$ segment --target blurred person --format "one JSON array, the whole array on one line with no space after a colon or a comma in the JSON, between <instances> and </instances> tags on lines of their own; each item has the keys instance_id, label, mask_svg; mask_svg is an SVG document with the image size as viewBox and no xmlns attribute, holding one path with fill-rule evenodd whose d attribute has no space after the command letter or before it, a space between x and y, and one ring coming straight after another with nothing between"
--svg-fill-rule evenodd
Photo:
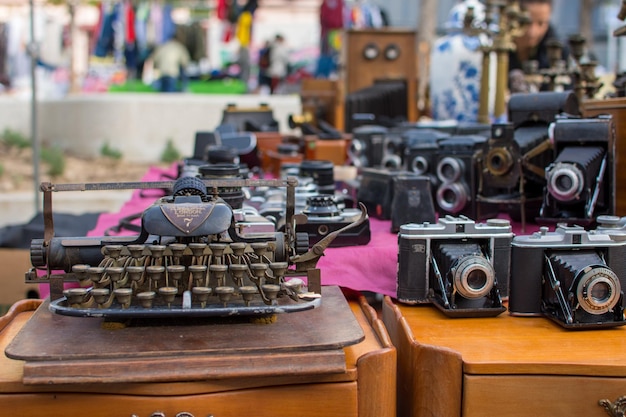
<instances>
[{"instance_id":1,"label":"blurred person","mask_svg":"<svg viewBox=\"0 0 626 417\"><path fill-rule=\"evenodd\" d=\"M524 62L534 60L538 62L539 69L545 69L550 67L547 44L549 39L558 39L558 35L551 23L553 8L553 0L520 0L519 2L521 9L528 12L530 18L530 22L526 31L523 35L515 38L514 41L516 48L509 55L509 71L523 69ZM563 53L563 59L567 60L568 51L564 44Z\"/></svg>"},{"instance_id":2,"label":"blurred person","mask_svg":"<svg viewBox=\"0 0 626 417\"><path fill-rule=\"evenodd\" d=\"M174 36L167 41L157 47L152 55L153 64L159 75L159 90L162 92L175 92L184 90L186 82L186 69L190 62L190 54L186 47Z\"/></svg>"},{"instance_id":3,"label":"blurred person","mask_svg":"<svg viewBox=\"0 0 626 417\"><path fill-rule=\"evenodd\" d=\"M289 52L284 38L281 34L277 34L271 46L270 53L270 61L268 70L268 74L271 78L270 93L276 93L278 86L287 78L289 67Z\"/></svg>"},{"instance_id":4,"label":"blurred person","mask_svg":"<svg viewBox=\"0 0 626 417\"><path fill-rule=\"evenodd\" d=\"M337 70L337 63L339 56L339 52L337 42L337 37L340 36L344 25L344 17L346 12L344 0L322 0L319 10L320 34L320 55L318 59L315 75L318 78L327 78Z\"/></svg>"},{"instance_id":5,"label":"blurred person","mask_svg":"<svg viewBox=\"0 0 626 417\"><path fill-rule=\"evenodd\" d=\"M271 42L268 40L266 40L263 46L259 51L258 68L258 92L261 94L268 94L271 90L271 78L268 73L269 68L271 60L270 56L271 50Z\"/></svg>"},{"instance_id":6,"label":"blurred person","mask_svg":"<svg viewBox=\"0 0 626 417\"><path fill-rule=\"evenodd\" d=\"M250 54L250 45L252 36L253 16L258 6L257 0L248 0L242 9L238 17L237 21L236 36L239 43L238 61L237 62L239 66L239 77L245 84L247 87L250 80L250 69L251 65Z\"/></svg>"}]
</instances>

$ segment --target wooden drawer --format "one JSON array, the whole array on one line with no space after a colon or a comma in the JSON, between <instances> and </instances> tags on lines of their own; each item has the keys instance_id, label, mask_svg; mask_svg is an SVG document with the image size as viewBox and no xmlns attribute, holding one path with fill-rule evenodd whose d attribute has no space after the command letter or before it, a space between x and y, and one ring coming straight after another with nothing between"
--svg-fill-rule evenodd
<instances>
[{"instance_id":1,"label":"wooden drawer","mask_svg":"<svg viewBox=\"0 0 626 417\"><path fill-rule=\"evenodd\" d=\"M614 378L540 375L512 376L464 375L463 382L462 416L467 417L497 416L501 417L564 416L607 417L608 413L598 404L599 400L604 399L614 402L617 398L626 394L626 378Z\"/></svg>"},{"instance_id":2,"label":"wooden drawer","mask_svg":"<svg viewBox=\"0 0 626 417\"><path fill-rule=\"evenodd\" d=\"M398 353L398 416L407 417L436 416L456 417L481 416L607 416L598 401L604 399L614 404L619 397L626 395L626 326L604 330L568 331L544 317L512 317L506 312L497 317L449 319L432 306L409 306L397 304L387 296L383 306L383 320Z\"/></svg>"},{"instance_id":3,"label":"wooden drawer","mask_svg":"<svg viewBox=\"0 0 626 417\"><path fill-rule=\"evenodd\" d=\"M11 410L12 417L55 416L65 415L69 416L112 417L128 416L147 417L158 411L172 417L185 412L197 417L242 417L248 415L258 417L287 417L292 416L309 417L318 417L322 415L339 415L349 417L358 417L357 383L352 383L320 384L308 384L250 389L209 394L166 396L145 396L94 394L64 392L0 395L0 409Z\"/></svg>"}]
</instances>

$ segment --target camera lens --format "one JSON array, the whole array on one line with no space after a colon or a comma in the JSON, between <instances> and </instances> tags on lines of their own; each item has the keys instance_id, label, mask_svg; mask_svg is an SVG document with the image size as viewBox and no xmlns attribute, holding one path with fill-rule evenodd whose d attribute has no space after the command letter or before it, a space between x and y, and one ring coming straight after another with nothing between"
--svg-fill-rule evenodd
<instances>
[{"instance_id":1,"label":"camera lens","mask_svg":"<svg viewBox=\"0 0 626 417\"><path fill-rule=\"evenodd\" d=\"M427 159L422 156L416 156L413 160L411 164L412 171L419 175L423 175L427 173L429 168L429 164L427 160Z\"/></svg>"},{"instance_id":2,"label":"camera lens","mask_svg":"<svg viewBox=\"0 0 626 417\"><path fill-rule=\"evenodd\" d=\"M207 165L203 165L199 169L201 179L236 179L240 178L240 169L239 165L231 164L211 164ZM217 188L217 194L228 204L234 209L241 209L245 198L244 193L241 187L237 187L225 185Z\"/></svg>"},{"instance_id":3,"label":"camera lens","mask_svg":"<svg viewBox=\"0 0 626 417\"><path fill-rule=\"evenodd\" d=\"M580 305L586 312L596 315L603 314L613 309L617 303L619 299L621 288L619 280L615 273L606 267L602 266L589 266L581 271L576 291L578 301Z\"/></svg>"},{"instance_id":4,"label":"camera lens","mask_svg":"<svg viewBox=\"0 0 626 417\"><path fill-rule=\"evenodd\" d=\"M399 169L402 164L401 159L398 155L392 154L388 154L383 157L383 159L381 162L382 166L388 169Z\"/></svg>"},{"instance_id":5,"label":"camera lens","mask_svg":"<svg viewBox=\"0 0 626 417\"><path fill-rule=\"evenodd\" d=\"M437 203L440 208L449 213L456 213L462 210L466 205L469 200L469 193L466 187L463 183L455 182L457 183L445 183L440 186L437 191L436 198Z\"/></svg>"},{"instance_id":6,"label":"camera lens","mask_svg":"<svg viewBox=\"0 0 626 417\"><path fill-rule=\"evenodd\" d=\"M206 157L205 159L207 160L209 164L239 164L240 160L239 156L235 149L223 146L214 145L207 148Z\"/></svg>"},{"instance_id":7,"label":"camera lens","mask_svg":"<svg viewBox=\"0 0 626 417\"><path fill-rule=\"evenodd\" d=\"M556 200L564 202L571 201L579 198L584 186L584 175L576 165L565 163L559 163L551 167L549 167L546 173L547 185L548 191Z\"/></svg>"},{"instance_id":8,"label":"camera lens","mask_svg":"<svg viewBox=\"0 0 626 417\"><path fill-rule=\"evenodd\" d=\"M499 147L490 150L486 158L486 166L488 170L492 175L499 176L505 175L511 168L513 164L513 160L511 154L506 148Z\"/></svg>"},{"instance_id":9,"label":"camera lens","mask_svg":"<svg viewBox=\"0 0 626 417\"><path fill-rule=\"evenodd\" d=\"M459 294L466 298L480 298L486 296L491 290L495 282L495 273L493 267L484 257L476 255L471 255L460 258L452 268L451 272L453 276L454 285Z\"/></svg>"},{"instance_id":10,"label":"camera lens","mask_svg":"<svg viewBox=\"0 0 626 417\"><path fill-rule=\"evenodd\" d=\"M367 145L362 141L358 139L352 139L347 151L348 157L352 165L358 167L365 167L369 166L369 162L366 155L366 151Z\"/></svg>"},{"instance_id":11,"label":"camera lens","mask_svg":"<svg viewBox=\"0 0 626 417\"><path fill-rule=\"evenodd\" d=\"M312 178L314 183L318 186L318 191L322 194L334 194L335 190L334 177L334 165L332 161L318 160L305 160L301 162L300 167L299 175L304 178L308 177Z\"/></svg>"},{"instance_id":12,"label":"camera lens","mask_svg":"<svg viewBox=\"0 0 626 417\"><path fill-rule=\"evenodd\" d=\"M456 158L450 157L445 157L438 163L437 170L437 175L439 179L443 182L453 182L459 180L462 176L464 169L464 165L462 161Z\"/></svg>"},{"instance_id":13,"label":"camera lens","mask_svg":"<svg viewBox=\"0 0 626 417\"><path fill-rule=\"evenodd\" d=\"M606 283L597 283L591 288L589 292L594 302L603 302L608 299L611 293L611 287Z\"/></svg>"}]
</instances>

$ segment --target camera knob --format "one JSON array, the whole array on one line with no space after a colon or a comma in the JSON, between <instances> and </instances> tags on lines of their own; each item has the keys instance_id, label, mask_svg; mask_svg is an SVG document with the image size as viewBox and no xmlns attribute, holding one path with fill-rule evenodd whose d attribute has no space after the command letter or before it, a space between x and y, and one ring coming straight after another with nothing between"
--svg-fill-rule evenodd
<instances>
[{"instance_id":1,"label":"camera knob","mask_svg":"<svg viewBox=\"0 0 626 417\"><path fill-rule=\"evenodd\" d=\"M175 183L173 187L173 196L180 196L191 195L206 196L206 187L201 179L194 177L180 177Z\"/></svg>"},{"instance_id":2,"label":"camera knob","mask_svg":"<svg viewBox=\"0 0 626 417\"><path fill-rule=\"evenodd\" d=\"M304 214L308 216L310 221L322 218L326 220L340 219L341 214L334 197L330 195L321 194L313 196L307 198L307 205L303 212Z\"/></svg>"},{"instance_id":3,"label":"camera knob","mask_svg":"<svg viewBox=\"0 0 626 417\"><path fill-rule=\"evenodd\" d=\"M622 217L610 215L602 215L597 217L597 222L599 227L615 227L619 226L621 218Z\"/></svg>"}]
</instances>

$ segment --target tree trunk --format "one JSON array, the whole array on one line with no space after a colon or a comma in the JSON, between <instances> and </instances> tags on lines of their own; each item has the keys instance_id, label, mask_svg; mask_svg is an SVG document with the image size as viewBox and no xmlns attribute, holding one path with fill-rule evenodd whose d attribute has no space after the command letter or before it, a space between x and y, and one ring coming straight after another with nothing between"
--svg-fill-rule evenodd
<instances>
[{"instance_id":1,"label":"tree trunk","mask_svg":"<svg viewBox=\"0 0 626 417\"><path fill-rule=\"evenodd\" d=\"M433 42L435 38L437 17L437 0L421 0L417 39L418 41L417 63L418 73L418 111L422 115L427 108L427 93L430 75L429 73L430 53Z\"/></svg>"}]
</instances>

